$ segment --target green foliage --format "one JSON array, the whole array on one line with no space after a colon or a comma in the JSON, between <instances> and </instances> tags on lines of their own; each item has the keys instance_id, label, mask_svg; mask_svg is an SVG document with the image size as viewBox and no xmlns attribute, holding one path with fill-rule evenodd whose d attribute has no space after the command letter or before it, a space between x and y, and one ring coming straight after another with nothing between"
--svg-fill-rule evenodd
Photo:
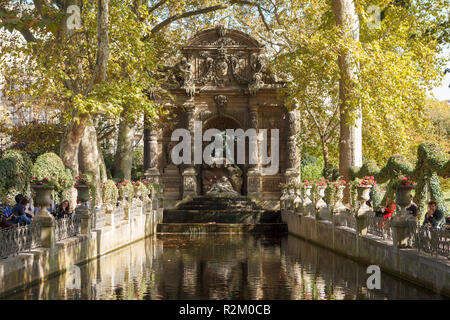
<instances>
[{"instance_id":1,"label":"green foliage","mask_svg":"<svg viewBox=\"0 0 450 320\"><path fill-rule=\"evenodd\" d=\"M60 157L51 151L50 153L46 153L39 156L33 166L31 171L33 176L39 179L48 178L54 181L55 185L55 189L56 193L60 193L64 190L72 187L74 182L73 177L72 171L65 167Z\"/></svg>"},{"instance_id":2,"label":"green foliage","mask_svg":"<svg viewBox=\"0 0 450 320\"><path fill-rule=\"evenodd\" d=\"M322 176L326 179L330 180L331 181L336 181L339 177L339 168L331 164L328 164L330 165L324 167L322 172Z\"/></svg>"},{"instance_id":3,"label":"green foliage","mask_svg":"<svg viewBox=\"0 0 450 320\"><path fill-rule=\"evenodd\" d=\"M88 186L90 196L92 196L94 205L99 203L99 199L97 199L97 187L94 173L90 171L84 171L79 175L77 180L84 181L86 181ZM80 183L81 186L85 183Z\"/></svg>"},{"instance_id":4,"label":"green foliage","mask_svg":"<svg viewBox=\"0 0 450 320\"><path fill-rule=\"evenodd\" d=\"M10 126L0 125L0 133L3 133L10 137L14 149L19 149L25 151L34 160L40 155L47 152L58 152L60 143L64 130L64 123L42 123L32 122L27 124Z\"/></svg>"},{"instance_id":5,"label":"green foliage","mask_svg":"<svg viewBox=\"0 0 450 320\"><path fill-rule=\"evenodd\" d=\"M31 169L32 167L32 162L29 156L23 151L11 149L5 152L0 160L0 192L7 193L11 192L9 190L13 188L20 193L26 194L29 189L29 183L32 177Z\"/></svg>"},{"instance_id":6,"label":"green foliage","mask_svg":"<svg viewBox=\"0 0 450 320\"><path fill-rule=\"evenodd\" d=\"M319 158L306 153L302 155L301 164L301 176L302 180L315 180L313 181L319 180L322 176L323 165L323 161Z\"/></svg>"},{"instance_id":7,"label":"green foliage","mask_svg":"<svg viewBox=\"0 0 450 320\"><path fill-rule=\"evenodd\" d=\"M446 177L450 174L448 169L450 161L442 150L436 145L432 143L421 143L418 148L417 153L417 159L415 167L402 156L398 155L391 156L387 162L386 166L379 170L375 163L372 161L365 162L360 169L354 168L351 169L353 179L360 178L366 175L373 175L378 183L387 183L386 188L386 193L380 204L384 204L387 199L395 199L396 186L400 177L405 176L410 176L417 182L414 199L419 207L420 214L424 215L426 211L426 200L428 190L432 200L436 201L439 209L446 213L447 209L442 191L440 185L439 175Z\"/></svg>"},{"instance_id":8,"label":"green foliage","mask_svg":"<svg viewBox=\"0 0 450 320\"><path fill-rule=\"evenodd\" d=\"M143 178L144 176L144 162L143 164L144 158L144 148L141 146L137 146L133 151L131 175L132 180L135 181Z\"/></svg>"},{"instance_id":9,"label":"green foliage","mask_svg":"<svg viewBox=\"0 0 450 320\"><path fill-rule=\"evenodd\" d=\"M116 183L112 180L107 180L107 181L101 184L103 202L106 203L110 203L115 204L117 201L119 195L119 191L117 187L116 188Z\"/></svg>"},{"instance_id":10,"label":"green foliage","mask_svg":"<svg viewBox=\"0 0 450 320\"><path fill-rule=\"evenodd\" d=\"M119 196L123 199L127 198L129 199L127 200L131 202L134 196L134 188L131 182L127 180L123 180L123 181L118 183L117 185L119 192Z\"/></svg>"}]
</instances>

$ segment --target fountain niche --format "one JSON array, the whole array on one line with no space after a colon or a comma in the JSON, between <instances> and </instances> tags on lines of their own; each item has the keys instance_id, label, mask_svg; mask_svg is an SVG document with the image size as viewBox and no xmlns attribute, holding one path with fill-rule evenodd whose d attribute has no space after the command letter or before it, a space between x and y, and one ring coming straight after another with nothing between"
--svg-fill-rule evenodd
<instances>
[{"instance_id":1,"label":"fountain niche","mask_svg":"<svg viewBox=\"0 0 450 320\"><path fill-rule=\"evenodd\" d=\"M218 130L224 142L224 144L221 157L215 158L212 154L212 163L208 164L204 163L201 169L201 174L202 192L204 195L215 196L238 196L242 194L243 175L243 171L237 163L237 144L235 140L233 144L234 149L232 153L235 156L231 159L226 157L227 147L225 143L226 139L234 139L231 137L227 137L225 133L227 129L237 129L241 127L237 121L227 116L217 116L205 121L204 128L205 131L212 128ZM203 149L207 146L210 142L204 142Z\"/></svg>"}]
</instances>

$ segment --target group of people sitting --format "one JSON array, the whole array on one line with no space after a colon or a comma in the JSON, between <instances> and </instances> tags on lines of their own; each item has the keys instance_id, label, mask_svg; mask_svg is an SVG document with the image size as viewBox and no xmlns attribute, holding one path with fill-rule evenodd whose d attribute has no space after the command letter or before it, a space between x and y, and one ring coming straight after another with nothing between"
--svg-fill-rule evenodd
<instances>
[{"instance_id":1,"label":"group of people sitting","mask_svg":"<svg viewBox=\"0 0 450 320\"><path fill-rule=\"evenodd\" d=\"M21 194L17 194L14 199L16 203L12 208L7 200L4 200L2 204L0 204L0 229L8 228L16 225L21 226L30 224L32 220L39 210L36 206L31 206L29 199ZM58 219L66 217L71 217L72 213L70 210L69 201L65 200L58 205L53 209L52 207L46 208L54 217Z\"/></svg>"},{"instance_id":2,"label":"group of people sitting","mask_svg":"<svg viewBox=\"0 0 450 320\"><path fill-rule=\"evenodd\" d=\"M434 201L428 201L428 209L422 225L428 225L435 228L439 228L443 226L446 222L445 216L443 212L437 208L437 203ZM390 219L395 212L396 208L396 203L392 200L387 202L386 207L383 208L375 212L375 216L382 217L385 219ZM412 194L410 196L410 202L406 208L406 211L413 217L417 217L418 211L418 206L414 203Z\"/></svg>"}]
</instances>

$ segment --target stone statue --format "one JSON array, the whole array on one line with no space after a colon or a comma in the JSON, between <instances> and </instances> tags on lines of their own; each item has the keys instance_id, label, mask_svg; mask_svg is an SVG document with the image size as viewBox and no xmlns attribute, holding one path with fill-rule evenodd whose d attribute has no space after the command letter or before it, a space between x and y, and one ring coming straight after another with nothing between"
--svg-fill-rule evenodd
<instances>
[{"instance_id":1,"label":"stone statue","mask_svg":"<svg viewBox=\"0 0 450 320\"><path fill-rule=\"evenodd\" d=\"M239 194L234 190L232 185L227 177L223 176L219 179L218 179L206 193L208 195L225 195L238 196Z\"/></svg>"}]
</instances>

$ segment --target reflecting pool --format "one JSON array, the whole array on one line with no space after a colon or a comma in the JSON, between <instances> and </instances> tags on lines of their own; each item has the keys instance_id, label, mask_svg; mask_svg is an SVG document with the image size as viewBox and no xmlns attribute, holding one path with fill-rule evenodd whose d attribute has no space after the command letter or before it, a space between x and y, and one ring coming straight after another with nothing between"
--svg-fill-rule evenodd
<instances>
[{"instance_id":1,"label":"reflecting pool","mask_svg":"<svg viewBox=\"0 0 450 320\"><path fill-rule=\"evenodd\" d=\"M135 243L84 265L71 267L67 272L28 289L3 298L4 299L110 299L114 300L129 299L336 299L443 299L441 296L403 281L381 273L381 290L367 290L366 283L368 276L365 266L299 239L292 236L275 237L246 235L158 235Z\"/></svg>"}]
</instances>

